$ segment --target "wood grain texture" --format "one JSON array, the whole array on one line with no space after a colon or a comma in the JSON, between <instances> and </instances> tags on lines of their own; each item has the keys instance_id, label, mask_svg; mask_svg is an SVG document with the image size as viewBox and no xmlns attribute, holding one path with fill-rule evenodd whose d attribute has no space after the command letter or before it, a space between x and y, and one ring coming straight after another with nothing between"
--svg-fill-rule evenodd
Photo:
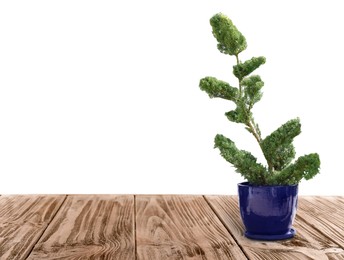
<instances>
[{"instance_id":1,"label":"wood grain texture","mask_svg":"<svg viewBox=\"0 0 344 260\"><path fill-rule=\"evenodd\" d=\"M227 228L231 232L246 254L251 259L291 259L295 260L300 259L314 259L318 260L327 259L344 259L344 250L333 239L332 241L327 237L297 216L295 221L294 226L297 231L296 235L293 239L275 242L261 241L254 241L244 237L244 228L240 216L237 197L229 196L206 196L207 200ZM303 199L301 198L301 204L303 204ZM302 211L300 215L305 215Z\"/></svg>"},{"instance_id":2,"label":"wood grain texture","mask_svg":"<svg viewBox=\"0 0 344 260\"><path fill-rule=\"evenodd\" d=\"M159 260L185 260L250 259L314 259L318 260L333 259L344 259L344 197L300 197L297 216L294 224L297 234L293 239L273 242L250 240L244 237L237 196L145 195L22 195L0 196L0 260L49 259L84 260L88 259Z\"/></svg>"},{"instance_id":3,"label":"wood grain texture","mask_svg":"<svg viewBox=\"0 0 344 260\"><path fill-rule=\"evenodd\" d=\"M319 230L330 239L335 241L344 249L344 197L314 197L305 197L300 201L299 206L300 217L312 225L315 229Z\"/></svg>"},{"instance_id":4,"label":"wood grain texture","mask_svg":"<svg viewBox=\"0 0 344 260\"><path fill-rule=\"evenodd\" d=\"M28 259L62 259L69 260L76 259L80 260L97 259L105 259L131 260L135 259L134 211L134 195L128 195L117 196L113 195L73 195L68 196L64 204L35 247Z\"/></svg>"},{"instance_id":5,"label":"wood grain texture","mask_svg":"<svg viewBox=\"0 0 344 260\"><path fill-rule=\"evenodd\" d=\"M13 259L20 260L26 258L50 222L65 199L65 195L4 195L0 197L0 260L9 260Z\"/></svg>"},{"instance_id":6,"label":"wood grain texture","mask_svg":"<svg viewBox=\"0 0 344 260\"><path fill-rule=\"evenodd\" d=\"M221 259L247 259L236 243L209 206L202 196L136 196L136 226L137 248L137 260L170 260L191 259L195 260L204 259L214 260Z\"/></svg>"}]
</instances>

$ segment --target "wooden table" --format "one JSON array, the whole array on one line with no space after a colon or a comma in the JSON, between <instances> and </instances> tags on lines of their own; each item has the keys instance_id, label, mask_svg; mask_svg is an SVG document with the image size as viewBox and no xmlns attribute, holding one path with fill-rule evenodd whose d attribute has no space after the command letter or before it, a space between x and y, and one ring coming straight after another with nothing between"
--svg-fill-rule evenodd
<instances>
[{"instance_id":1,"label":"wooden table","mask_svg":"<svg viewBox=\"0 0 344 260\"><path fill-rule=\"evenodd\" d=\"M143 259L150 260L179 259L286 259L290 260L301 259L344 259L344 197L300 197L298 211L294 226L298 233L293 239L277 242L253 241L243 237L243 227L239 215L236 196L157 195L2 195L0 199L0 259L77 259L81 260L92 259L111 259L128 260Z\"/></svg>"}]
</instances>

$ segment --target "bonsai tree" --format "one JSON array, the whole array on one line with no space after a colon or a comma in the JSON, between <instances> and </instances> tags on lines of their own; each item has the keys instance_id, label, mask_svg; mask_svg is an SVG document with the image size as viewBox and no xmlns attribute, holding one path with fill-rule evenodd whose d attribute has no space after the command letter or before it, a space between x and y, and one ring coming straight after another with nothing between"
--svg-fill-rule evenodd
<instances>
[{"instance_id":1,"label":"bonsai tree","mask_svg":"<svg viewBox=\"0 0 344 260\"><path fill-rule=\"evenodd\" d=\"M292 143L294 138L301 133L301 126L299 118L292 119L281 126L272 133L264 138L262 136L258 125L255 121L253 115L252 110L254 106L262 97L262 90L264 83L260 76L250 74L266 62L265 57L261 56L252 58L243 62L239 58L239 54L244 51L247 47L246 39L227 16L219 12L210 19L210 23L212 27L212 32L218 43L217 48L222 53L236 57L236 63L233 67L233 74L238 80L236 87L214 77L206 77L201 79L199 85L201 90L205 91L211 98L221 98L233 102L237 106L234 110L224 113L228 120L235 123L243 124L246 130L251 133L259 145L268 165L265 166L257 162L257 160L250 152L238 149L232 140L218 133L215 138L215 148L219 149L222 157L230 163L236 168L236 172L240 173L248 182L254 185L290 185L299 183L304 178L307 180L312 178L319 172L320 164L319 154L313 153L299 157L297 160L293 161L295 154L295 150Z\"/></svg>"}]
</instances>

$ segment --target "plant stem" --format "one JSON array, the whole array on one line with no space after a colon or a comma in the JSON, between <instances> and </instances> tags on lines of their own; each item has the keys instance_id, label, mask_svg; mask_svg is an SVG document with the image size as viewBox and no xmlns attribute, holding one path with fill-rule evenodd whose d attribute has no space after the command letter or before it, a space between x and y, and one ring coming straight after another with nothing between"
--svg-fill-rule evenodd
<instances>
[{"instance_id":1,"label":"plant stem","mask_svg":"<svg viewBox=\"0 0 344 260\"><path fill-rule=\"evenodd\" d=\"M247 113L247 117L249 118L246 124L246 125L250 130L250 131L253 135L257 141L261 150L263 153L268 165L268 170L271 175L273 171L273 167L271 163L265 156L264 151L262 145L262 138L260 132L259 130L258 132L257 126L254 121L251 115L250 117L250 111L252 107L251 105L245 112ZM239 85L239 94L238 101L241 100L242 100L242 88L241 81L242 80L238 79ZM236 57L237 65L241 64L240 63L240 61L237 53Z\"/></svg>"},{"instance_id":2,"label":"plant stem","mask_svg":"<svg viewBox=\"0 0 344 260\"><path fill-rule=\"evenodd\" d=\"M242 94L242 90L241 81L242 80L238 79L239 85L239 99L241 99ZM240 62L239 59L238 54L235 55L237 64L238 66Z\"/></svg>"},{"instance_id":3,"label":"plant stem","mask_svg":"<svg viewBox=\"0 0 344 260\"><path fill-rule=\"evenodd\" d=\"M256 125L253 120L253 118L251 118L250 121L248 121L247 125L250 129L252 134L253 134L259 145L263 153L268 165L268 170L271 175L273 171L273 167L271 163L265 156L262 146L262 140L261 136L258 131L256 127Z\"/></svg>"},{"instance_id":4,"label":"plant stem","mask_svg":"<svg viewBox=\"0 0 344 260\"><path fill-rule=\"evenodd\" d=\"M252 133L259 144L260 146L261 144L262 139L257 130L254 126L254 123L252 118L249 122L248 120L247 126L250 128L251 132Z\"/></svg>"}]
</instances>

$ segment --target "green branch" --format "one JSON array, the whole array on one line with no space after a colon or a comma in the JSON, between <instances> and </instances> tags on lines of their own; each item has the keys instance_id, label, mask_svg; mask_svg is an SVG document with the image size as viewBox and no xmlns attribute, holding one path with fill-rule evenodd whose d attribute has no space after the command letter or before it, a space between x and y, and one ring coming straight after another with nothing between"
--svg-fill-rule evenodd
<instances>
[{"instance_id":1,"label":"green branch","mask_svg":"<svg viewBox=\"0 0 344 260\"><path fill-rule=\"evenodd\" d=\"M295 162L274 175L271 176L268 182L272 185L291 185L299 183L304 177L307 181L312 178L319 173L320 165L320 159L318 153L312 153L314 154L305 155L298 158Z\"/></svg>"},{"instance_id":2,"label":"green branch","mask_svg":"<svg viewBox=\"0 0 344 260\"><path fill-rule=\"evenodd\" d=\"M299 118L297 118L288 121L268 136L262 141L261 146L263 152L266 159L271 162L273 169L279 171L289 164L294 158L295 154L295 150L292 144L294 138L301 133L301 126Z\"/></svg>"},{"instance_id":3,"label":"green branch","mask_svg":"<svg viewBox=\"0 0 344 260\"><path fill-rule=\"evenodd\" d=\"M213 31L212 31L214 36L218 42L218 48L220 52L231 55L237 55L241 52L246 49L247 45L245 37L241 34L228 17L220 13L215 15L210 19L210 23L212 27Z\"/></svg>"},{"instance_id":4,"label":"green branch","mask_svg":"<svg viewBox=\"0 0 344 260\"><path fill-rule=\"evenodd\" d=\"M254 57L249 60L248 60L243 63L239 63L237 58L237 65L233 66L233 73L239 80L240 81L246 76L247 76L266 62L266 61L265 57L261 56L259 57Z\"/></svg>"},{"instance_id":5,"label":"green branch","mask_svg":"<svg viewBox=\"0 0 344 260\"><path fill-rule=\"evenodd\" d=\"M231 86L226 82L219 80L214 77L206 77L202 79L201 78L199 85L200 89L208 93L208 94L210 98L214 98L216 97L234 101L236 100L237 96L238 89Z\"/></svg>"},{"instance_id":6,"label":"green branch","mask_svg":"<svg viewBox=\"0 0 344 260\"><path fill-rule=\"evenodd\" d=\"M250 182L260 184L266 184L266 168L262 165L258 163L256 158L250 153L244 150L240 150L235 146L234 142L222 135L217 134L215 138L215 148L219 148L221 153L222 157L236 167L236 171L244 177Z\"/></svg>"}]
</instances>

